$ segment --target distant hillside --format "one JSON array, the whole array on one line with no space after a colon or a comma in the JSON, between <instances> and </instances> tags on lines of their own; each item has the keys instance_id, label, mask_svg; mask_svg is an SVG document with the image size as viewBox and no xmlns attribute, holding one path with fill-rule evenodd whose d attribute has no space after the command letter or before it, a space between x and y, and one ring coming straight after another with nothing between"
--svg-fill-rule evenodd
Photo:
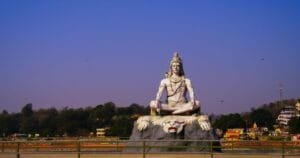
<instances>
[{"instance_id":1,"label":"distant hillside","mask_svg":"<svg viewBox=\"0 0 300 158\"><path fill-rule=\"evenodd\" d=\"M265 104L257 108L261 108L266 110L273 114L273 116L278 116L282 108L289 105L294 106L297 102L297 100L300 102L300 99L287 99L285 100L279 101L268 103L270 104Z\"/></svg>"},{"instance_id":2,"label":"distant hillside","mask_svg":"<svg viewBox=\"0 0 300 158\"><path fill-rule=\"evenodd\" d=\"M256 108L252 108L250 112L236 113L232 114L234 113L223 115L210 115L210 118L212 122L213 127L216 128L222 129L224 131L228 129L229 128L248 128L252 126L254 122L259 126L262 127L267 127L270 129L272 129L281 110L286 106L294 106L297 102L298 100L300 103L300 99L287 99L285 100L277 101L266 104L264 104Z\"/></svg>"}]
</instances>

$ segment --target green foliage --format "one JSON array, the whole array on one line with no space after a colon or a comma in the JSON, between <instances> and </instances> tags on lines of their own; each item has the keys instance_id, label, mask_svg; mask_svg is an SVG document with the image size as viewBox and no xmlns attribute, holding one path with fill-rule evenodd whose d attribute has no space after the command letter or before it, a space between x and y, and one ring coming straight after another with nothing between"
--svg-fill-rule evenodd
<instances>
[{"instance_id":1,"label":"green foliage","mask_svg":"<svg viewBox=\"0 0 300 158\"><path fill-rule=\"evenodd\" d=\"M123 115L119 116L115 116L113 120L113 125L107 131L107 135L110 136L127 137L129 137L131 133L133 126L134 121L130 116L126 115Z\"/></svg>"},{"instance_id":2,"label":"green foliage","mask_svg":"<svg viewBox=\"0 0 300 158\"><path fill-rule=\"evenodd\" d=\"M59 135L67 134L69 136L86 135L90 132L87 131L89 130L87 122L89 115L89 113L85 110L81 108L77 109L72 109L64 108L60 113L57 119L58 126L57 130Z\"/></svg>"},{"instance_id":3,"label":"green foliage","mask_svg":"<svg viewBox=\"0 0 300 158\"><path fill-rule=\"evenodd\" d=\"M59 111L54 108L45 109L41 109L34 111L31 103L25 105L22 109L20 113L14 114L10 114L4 110L0 115L0 134L3 136L7 136L16 133L21 133L32 134L39 133L42 137L49 136L54 136L59 135L61 136L65 134L69 136L87 136L91 132L95 132L97 128L111 128L108 132L109 136L113 136L128 137L131 131L134 122L133 117L136 114L141 115L149 113L149 109L144 107L137 104L133 104L128 107L117 107L113 102L108 102L103 105L99 105L95 107L80 108L76 109L70 108L67 107Z\"/></svg>"},{"instance_id":4,"label":"green foliage","mask_svg":"<svg viewBox=\"0 0 300 158\"><path fill-rule=\"evenodd\" d=\"M91 123L91 128L94 132L97 128L101 128L110 127L112 123L111 121L112 117L116 114L116 108L114 103L110 102L108 102L103 105L99 105L95 107L95 108L90 111L90 116L89 114L88 122Z\"/></svg>"},{"instance_id":5,"label":"green foliage","mask_svg":"<svg viewBox=\"0 0 300 158\"><path fill-rule=\"evenodd\" d=\"M291 118L291 119L288 124L289 126L289 133L292 134L300 134L300 117L295 117Z\"/></svg>"},{"instance_id":6,"label":"green foliage","mask_svg":"<svg viewBox=\"0 0 300 158\"><path fill-rule=\"evenodd\" d=\"M12 115L8 114L5 110L0 114L0 136L6 136L12 133L16 133L18 130L18 122L17 118L13 113Z\"/></svg>"},{"instance_id":7,"label":"green foliage","mask_svg":"<svg viewBox=\"0 0 300 158\"><path fill-rule=\"evenodd\" d=\"M29 103L25 105L22 109L21 113L23 116L24 117L29 117L33 115L32 105L33 104Z\"/></svg>"},{"instance_id":8,"label":"green foliage","mask_svg":"<svg viewBox=\"0 0 300 158\"><path fill-rule=\"evenodd\" d=\"M217 118L213 124L213 127L216 128L223 129L221 130L225 131L229 128L245 128L246 124L245 122L240 115L240 114L235 113L237 114L233 114L223 115L218 119Z\"/></svg>"},{"instance_id":9,"label":"green foliage","mask_svg":"<svg viewBox=\"0 0 300 158\"><path fill-rule=\"evenodd\" d=\"M213 123L213 127L215 128L219 128L223 130L225 130L229 128L241 128L250 127L255 121L259 127L260 127L264 126L270 128L268 129L272 129L276 121L276 118L279 114L282 108L288 105L294 105L298 101L295 99L287 99L289 100L284 100L262 105L260 108L256 109L252 109L252 111L239 114L232 114L217 116L211 115L211 118Z\"/></svg>"},{"instance_id":10,"label":"green foliage","mask_svg":"<svg viewBox=\"0 0 300 158\"><path fill-rule=\"evenodd\" d=\"M275 124L275 116L272 115L272 113L264 109L260 108L258 109L254 109L250 114L250 120L253 125L254 121L259 127L269 127L267 128L272 129L274 124Z\"/></svg>"},{"instance_id":11,"label":"green foliage","mask_svg":"<svg viewBox=\"0 0 300 158\"><path fill-rule=\"evenodd\" d=\"M41 109L34 111L31 103L25 105L19 113L10 114L4 110L0 115L0 134L7 136L17 132L22 133L33 134L38 133L42 136L53 136L66 134L69 136L86 136L91 132L95 132L97 128L108 128L107 135L111 136L128 137L131 132L135 118L140 115L146 115L150 113L149 107L144 107L137 104L132 104L128 107L117 107L113 102L109 102L102 105L98 105L94 107L81 108L75 109L67 107L59 111L54 108L45 109ZM246 123L248 127L254 122L256 122L258 126L265 126L271 129L275 121L275 116L277 116L282 108L287 105L294 105L297 101L293 99L289 100L285 100L263 105L260 109L254 109L250 112L239 114L231 114L218 116L210 115L213 122L213 127L222 129L224 131L229 128L246 128ZM291 133L299 133L299 119L292 119L289 123Z\"/></svg>"},{"instance_id":12,"label":"green foliage","mask_svg":"<svg viewBox=\"0 0 300 158\"><path fill-rule=\"evenodd\" d=\"M58 112L55 108L51 108L49 109L41 109L36 112L35 111L35 116L38 118L39 126L38 130L39 128L38 134L39 132L41 136L55 136L58 126L57 128Z\"/></svg>"},{"instance_id":13,"label":"green foliage","mask_svg":"<svg viewBox=\"0 0 300 158\"><path fill-rule=\"evenodd\" d=\"M31 103L26 105L22 108L21 114L20 127L19 132L24 133L37 133L38 131L38 122L37 118L33 115L34 113L32 109L32 105Z\"/></svg>"}]
</instances>

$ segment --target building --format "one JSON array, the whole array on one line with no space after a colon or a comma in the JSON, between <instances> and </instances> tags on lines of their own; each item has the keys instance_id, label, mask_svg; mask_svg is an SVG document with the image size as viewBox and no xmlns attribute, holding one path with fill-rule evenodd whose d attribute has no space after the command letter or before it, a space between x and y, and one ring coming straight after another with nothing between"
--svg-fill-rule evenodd
<instances>
[{"instance_id":1,"label":"building","mask_svg":"<svg viewBox=\"0 0 300 158\"><path fill-rule=\"evenodd\" d=\"M247 130L247 135L248 135L250 139L254 140L258 139L258 137L262 135L262 133L256 123L255 121L252 126L252 127Z\"/></svg>"},{"instance_id":2,"label":"building","mask_svg":"<svg viewBox=\"0 0 300 158\"><path fill-rule=\"evenodd\" d=\"M280 125L282 125L287 126L289 121L292 117L296 117L298 113L298 112L294 106L287 106L283 108L278 116L277 120Z\"/></svg>"},{"instance_id":3,"label":"building","mask_svg":"<svg viewBox=\"0 0 300 158\"><path fill-rule=\"evenodd\" d=\"M233 129L227 129L226 133L224 135L224 139L227 140L240 140L243 134L243 129L237 128Z\"/></svg>"},{"instance_id":4,"label":"building","mask_svg":"<svg viewBox=\"0 0 300 158\"><path fill-rule=\"evenodd\" d=\"M96 131L96 136L99 137L105 137L105 130L107 129L103 128L97 128Z\"/></svg>"},{"instance_id":5,"label":"building","mask_svg":"<svg viewBox=\"0 0 300 158\"><path fill-rule=\"evenodd\" d=\"M300 117L300 102L297 102L295 106L296 106L297 114L296 113L297 117Z\"/></svg>"}]
</instances>

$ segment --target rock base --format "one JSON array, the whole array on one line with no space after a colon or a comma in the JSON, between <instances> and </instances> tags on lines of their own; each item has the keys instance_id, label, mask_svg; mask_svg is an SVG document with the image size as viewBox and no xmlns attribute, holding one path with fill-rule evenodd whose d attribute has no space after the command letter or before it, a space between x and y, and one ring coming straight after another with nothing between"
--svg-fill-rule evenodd
<instances>
[{"instance_id":1,"label":"rock base","mask_svg":"<svg viewBox=\"0 0 300 158\"><path fill-rule=\"evenodd\" d=\"M153 116L144 116L140 118L134 123L134 127L128 143L126 144L125 151L128 152L143 152L143 141L145 141L145 152L159 152L180 151L189 152L210 151L210 141L198 141L201 140L216 140L213 130L210 126L208 119L202 119L207 117L201 116ZM209 128L204 128L203 123L209 126Z\"/></svg>"}]
</instances>

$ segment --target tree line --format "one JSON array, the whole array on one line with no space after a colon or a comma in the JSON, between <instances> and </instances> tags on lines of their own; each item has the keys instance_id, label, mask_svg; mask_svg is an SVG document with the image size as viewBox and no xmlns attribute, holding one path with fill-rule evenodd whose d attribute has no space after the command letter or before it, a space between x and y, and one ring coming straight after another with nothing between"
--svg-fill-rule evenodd
<instances>
[{"instance_id":1,"label":"tree line","mask_svg":"<svg viewBox=\"0 0 300 158\"><path fill-rule=\"evenodd\" d=\"M36 134L37 132L40 136L44 137L61 136L65 135L70 136L88 136L91 132L95 132L97 128L107 128L106 135L111 136L127 137L130 135L133 125L134 120L140 115L144 115L149 114L149 108L137 104L133 104L127 107L117 107L113 102L109 102L102 105L98 105L94 107L81 108L75 109L66 107L58 111L56 108L33 110L33 106L31 103L27 104L22 108L21 112L15 113L9 113L6 111L4 109L0 115L0 134L3 136L9 136L15 133Z\"/></svg>"},{"instance_id":2,"label":"tree line","mask_svg":"<svg viewBox=\"0 0 300 158\"><path fill-rule=\"evenodd\" d=\"M15 133L35 134L38 133L41 137L64 136L62 135L73 136L88 136L91 132L95 132L97 128L107 128L106 133L107 136L129 137L133 127L134 121L141 115L149 115L150 111L149 106L145 107L137 104L133 104L127 107L117 107L113 102L110 102L93 107L79 108L75 109L66 107L60 110L53 108L33 110L33 105L30 103L25 105L19 113L9 113L4 110L0 114L0 133L2 137L11 135ZM218 128L225 131L229 128L242 128L246 129L251 127L254 122L260 127L268 127L269 129L273 129L276 119L282 108L288 105L294 105L298 100L292 99L279 101L263 105L257 108L252 108L250 112L237 113L217 116L212 114L210 117L214 129ZM289 130L291 134L300 133L300 118L292 118L289 124Z\"/></svg>"},{"instance_id":3,"label":"tree line","mask_svg":"<svg viewBox=\"0 0 300 158\"><path fill-rule=\"evenodd\" d=\"M213 127L221 129L225 131L229 128L242 128L246 129L252 127L253 123L256 123L258 127L266 127L271 130L275 129L274 128L274 125L277 123L276 120L282 109L286 106L291 105L293 106L298 102L296 101L300 102L300 100L294 99L288 99L286 100L278 101L267 104L262 105L257 108L253 108L252 107L251 112L247 112L231 114L217 116L213 115L209 116L213 119ZM293 117L289 122L289 133L294 134L300 133L300 117Z\"/></svg>"}]
</instances>

